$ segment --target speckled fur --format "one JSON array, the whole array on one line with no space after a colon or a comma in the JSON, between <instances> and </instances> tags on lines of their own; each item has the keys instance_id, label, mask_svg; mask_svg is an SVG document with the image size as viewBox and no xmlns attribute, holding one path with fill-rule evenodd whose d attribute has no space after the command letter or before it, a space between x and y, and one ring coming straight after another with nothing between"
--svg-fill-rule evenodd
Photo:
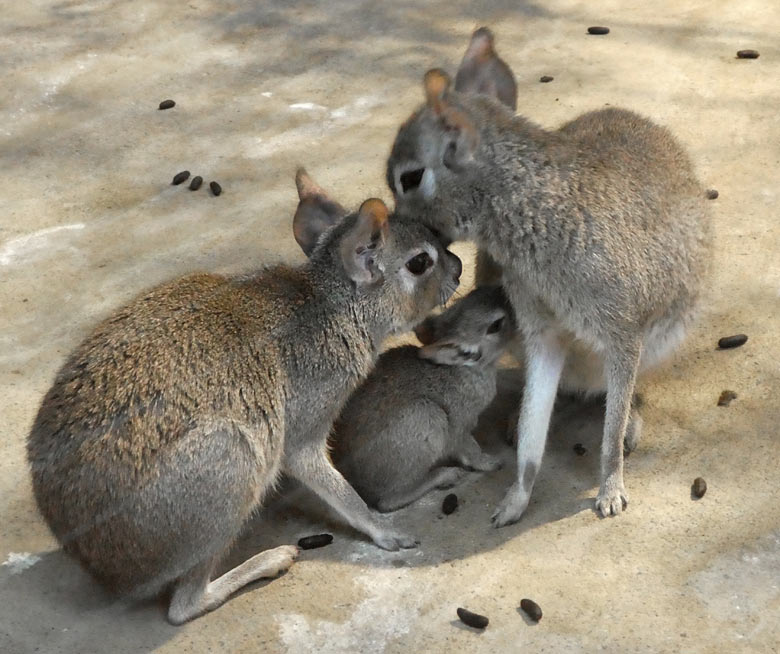
<instances>
[{"instance_id":1,"label":"speckled fur","mask_svg":"<svg viewBox=\"0 0 780 654\"><path fill-rule=\"evenodd\" d=\"M514 306L523 336L526 367L526 388L519 426L518 476L523 479L525 467L540 463L555 392L572 343L604 361L602 377L608 392L602 457L602 483L596 503L603 515L618 514L628 501L623 482L622 446L637 369L663 359L678 345L695 313L710 259L711 229L703 190L685 153L667 129L629 111L613 108L587 113L553 131L545 130L486 96L468 96L449 91L442 71L432 71L426 78L427 101L399 130L388 164L388 178L395 193L398 212L428 224L450 239L470 239L491 255L503 270L503 283ZM519 482L512 487L494 515L496 527L518 520L525 509L530 493ZM402 174L425 168L418 187L403 190Z\"/></svg>"},{"instance_id":2,"label":"speckled fur","mask_svg":"<svg viewBox=\"0 0 780 654\"><path fill-rule=\"evenodd\" d=\"M356 283L345 274L339 248L361 218L355 213L324 233L306 264L298 268L277 266L239 277L193 274L148 291L101 323L68 358L42 402L27 443L35 498L44 517L62 546L110 589L133 596L151 596L170 586L174 589L168 618L177 624L218 606L234 590L260 576L271 576L290 566L298 550L286 545L263 553L209 584L211 572L283 471L296 477L318 492L352 524L388 549L414 545L414 539L381 526L331 465L325 448L329 428L352 389L370 372L385 336L411 327L456 289L460 265L423 226L390 219L386 240L375 252L376 263L386 271L376 283ZM436 250L439 261L411 289L400 280L407 257L423 248Z\"/></svg>"}]
</instances>

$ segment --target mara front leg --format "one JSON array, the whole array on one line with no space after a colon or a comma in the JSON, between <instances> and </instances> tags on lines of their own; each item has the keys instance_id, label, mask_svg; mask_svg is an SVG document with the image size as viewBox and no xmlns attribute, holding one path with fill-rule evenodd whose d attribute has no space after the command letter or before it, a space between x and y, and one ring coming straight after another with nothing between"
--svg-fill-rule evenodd
<instances>
[{"instance_id":1,"label":"mara front leg","mask_svg":"<svg viewBox=\"0 0 780 654\"><path fill-rule=\"evenodd\" d=\"M596 501L596 509L605 517L619 514L627 507L628 499L623 479L624 444L641 351L641 344L637 341L608 349L606 360L607 393L606 404L606 413L602 443L601 460L601 485Z\"/></svg>"},{"instance_id":2,"label":"mara front leg","mask_svg":"<svg viewBox=\"0 0 780 654\"><path fill-rule=\"evenodd\" d=\"M370 537L376 545L383 549L394 551L400 548L414 548L418 542L411 536L388 529L380 524L376 516L331 462L323 444L310 444L288 457L284 464L286 472L306 485L332 507L354 528Z\"/></svg>"},{"instance_id":3,"label":"mara front leg","mask_svg":"<svg viewBox=\"0 0 780 654\"><path fill-rule=\"evenodd\" d=\"M542 460L552 411L567 351L555 333L548 331L526 338L526 364L525 385L517 429L517 480L510 488L492 516L493 526L499 527L516 522L522 515L528 504L533 486Z\"/></svg>"}]
</instances>

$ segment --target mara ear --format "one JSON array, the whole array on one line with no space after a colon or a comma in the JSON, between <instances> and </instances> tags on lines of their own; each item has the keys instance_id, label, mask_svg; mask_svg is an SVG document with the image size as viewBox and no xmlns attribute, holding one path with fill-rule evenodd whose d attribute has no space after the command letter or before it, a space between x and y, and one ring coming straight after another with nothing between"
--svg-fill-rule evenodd
<instances>
[{"instance_id":1,"label":"mara ear","mask_svg":"<svg viewBox=\"0 0 780 654\"><path fill-rule=\"evenodd\" d=\"M481 94L490 95L515 111L517 107L517 86L514 74L506 62L499 57L494 48L494 36L491 30L486 27L481 27L473 33L468 47L455 77L455 90L460 93Z\"/></svg>"},{"instance_id":2,"label":"mara ear","mask_svg":"<svg viewBox=\"0 0 780 654\"><path fill-rule=\"evenodd\" d=\"M467 49L460 66L459 72L466 66L472 64L486 61L495 56L494 45L494 36L491 30L486 27L480 27L473 32ZM456 76L456 91L458 89L457 74Z\"/></svg>"},{"instance_id":3,"label":"mara ear","mask_svg":"<svg viewBox=\"0 0 780 654\"><path fill-rule=\"evenodd\" d=\"M294 237L306 256L310 255L323 232L347 215L347 210L338 203L332 200L324 190L314 182L303 167L298 167L295 179L299 197L299 203L293 219L293 229Z\"/></svg>"},{"instance_id":4,"label":"mara ear","mask_svg":"<svg viewBox=\"0 0 780 654\"><path fill-rule=\"evenodd\" d=\"M471 119L463 112L450 104L447 97L451 83L449 76L442 69L432 69L425 74L424 83L427 105L438 118L444 130L447 140L447 148L444 153L444 162L448 167L455 168L462 166L472 160L479 143L479 134Z\"/></svg>"},{"instance_id":5,"label":"mara ear","mask_svg":"<svg viewBox=\"0 0 780 654\"><path fill-rule=\"evenodd\" d=\"M440 68L428 70L424 76L423 83L427 106L433 110L436 115L440 115L446 107L445 98L449 90L451 83L449 75Z\"/></svg>"},{"instance_id":6,"label":"mara ear","mask_svg":"<svg viewBox=\"0 0 780 654\"><path fill-rule=\"evenodd\" d=\"M414 328L414 332L419 341L425 346L432 344L435 339L435 332L432 319L428 318Z\"/></svg>"},{"instance_id":7,"label":"mara ear","mask_svg":"<svg viewBox=\"0 0 780 654\"><path fill-rule=\"evenodd\" d=\"M360 208L355 223L342 238L340 246L340 253L345 270L351 279L357 283L370 283L379 279L382 275L383 271L376 261L376 255L383 247L389 231L388 216L388 209L381 199L372 198L365 201Z\"/></svg>"}]
</instances>

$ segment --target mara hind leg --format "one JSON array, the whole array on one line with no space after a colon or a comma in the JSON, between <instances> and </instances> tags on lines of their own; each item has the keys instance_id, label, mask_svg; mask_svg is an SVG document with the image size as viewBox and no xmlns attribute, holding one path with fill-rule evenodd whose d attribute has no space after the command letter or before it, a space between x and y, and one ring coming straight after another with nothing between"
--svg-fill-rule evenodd
<instances>
[{"instance_id":1,"label":"mara hind leg","mask_svg":"<svg viewBox=\"0 0 780 654\"><path fill-rule=\"evenodd\" d=\"M299 553L298 547L291 545L283 545L257 554L214 580L209 580L216 566L217 559L196 566L180 578L174 582L168 613L168 621L177 626L217 608L239 589L256 580L275 577L290 568Z\"/></svg>"},{"instance_id":2,"label":"mara hind leg","mask_svg":"<svg viewBox=\"0 0 780 654\"><path fill-rule=\"evenodd\" d=\"M623 475L624 440L629 418L636 377L640 359L641 341L616 343L608 353L606 362L607 382L606 414L601 449L601 485L596 501L596 508L604 517L620 514L628 504L628 496L625 489Z\"/></svg>"},{"instance_id":3,"label":"mara hind leg","mask_svg":"<svg viewBox=\"0 0 780 654\"><path fill-rule=\"evenodd\" d=\"M416 501L431 491L437 489L450 488L462 480L469 473L464 468L453 466L434 468L429 476L416 486L389 494L377 503L377 509L381 512L391 512L404 507Z\"/></svg>"},{"instance_id":4,"label":"mara hind leg","mask_svg":"<svg viewBox=\"0 0 780 654\"><path fill-rule=\"evenodd\" d=\"M604 371L604 357L581 342L575 341L570 350L564 368L561 380L561 391L570 394L599 398L600 402L605 399L607 386ZM635 392L632 397L629 417L624 440L624 451L629 454L637 448L642 432L643 422L641 414L642 400L639 394ZM643 352L640 361L640 371L648 367L648 356ZM668 339L664 339L666 346L670 345Z\"/></svg>"},{"instance_id":5,"label":"mara hind leg","mask_svg":"<svg viewBox=\"0 0 780 654\"><path fill-rule=\"evenodd\" d=\"M225 421L194 429L158 460L158 476L140 492L140 503L146 510L136 512L134 521L145 536L147 552L162 564L151 581L163 581L173 590L167 619L178 625L219 606L241 587L257 579L275 576L290 567L299 552L295 546L286 545L257 554L216 579L211 579L218 563L236 540L266 491L274 482L279 470L281 457L266 434L249 432L258 428ZM252 448L250 440L261 446Z\"/></svg>"}]
</instances>

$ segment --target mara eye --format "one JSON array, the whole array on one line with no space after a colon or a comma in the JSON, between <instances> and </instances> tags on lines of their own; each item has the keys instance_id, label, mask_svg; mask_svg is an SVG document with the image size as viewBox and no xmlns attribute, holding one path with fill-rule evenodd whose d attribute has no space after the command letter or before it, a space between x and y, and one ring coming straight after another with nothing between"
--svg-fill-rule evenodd
<instances>
[{"instance_id":1,"label":"mara eye","mask_svg":"<svg viewBox=\"0 0 780 654\"><path fill-rule=\"evenodd\" d=\"M487 334L494 334L500 331L503 325L504 320L503 316L493 322L487 329Z\"/></svg>"},{"instance_id":2,"label":"mara eye","mask_svg":"<svg viewBox=\"0 0 780 654\"><path fill-rule=\"evenodd\" d=\"M399 176L402 188L402 193L418 188L422 180L425 169L421 168L405 172Z\"/></svg>"},{"instance_id":3,"label":"mara eye","mask_svg":"<svg viewBox=\"0 0 780 654\"><path fill-rule=\"evenodd\" d=\"M421 275L433 265L433 259L425 252L421 252L421 253L413 257L406 262L406 268L413 274L417 276Z\"/></svg>"}]
</instances>

